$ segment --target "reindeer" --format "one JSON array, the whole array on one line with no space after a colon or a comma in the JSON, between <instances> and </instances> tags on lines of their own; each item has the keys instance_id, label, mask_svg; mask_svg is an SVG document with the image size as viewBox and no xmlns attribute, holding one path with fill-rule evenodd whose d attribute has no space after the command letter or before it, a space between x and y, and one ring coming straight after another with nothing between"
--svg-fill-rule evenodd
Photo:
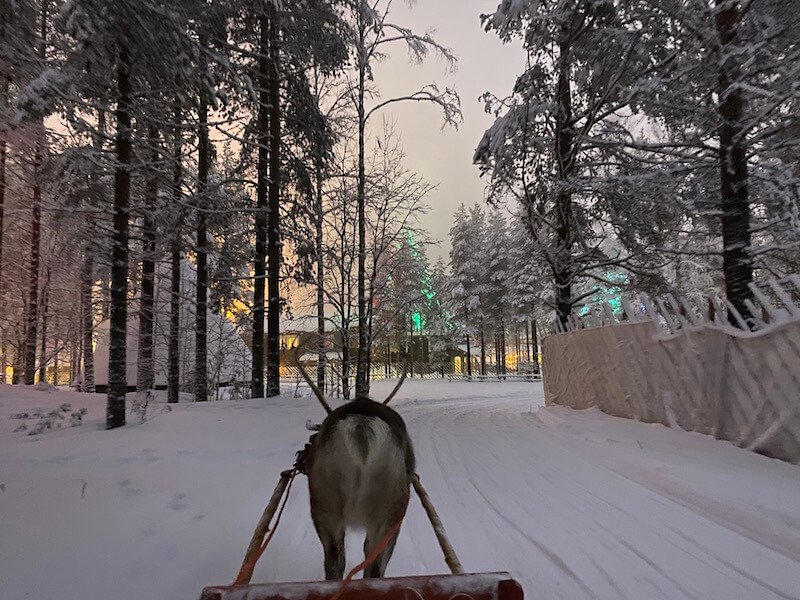
<instances>
[{"instance_id":1,"label":"reindeer","mask_svg":"<svg viewBox=\"0 0 800 600\"><path fill-rule=\"evenodd\" d=\"M412 444L402 417L387 405L400 388L405 378L405 372L394 389L382 403L363 396L332 410L319 389L302 366L295 352L295 361L304 380L328 413L312 441L306 459L306 472L308 477L312 520L324 549L326 580L343 579L345 564L344 532L348 526L367 529L364 547L365 557L369 556L399 524L405 514L415 469L415 458ZM364 578L382 577L393 552L397 533L364 571Z\"/></svg>"}]
</instances>

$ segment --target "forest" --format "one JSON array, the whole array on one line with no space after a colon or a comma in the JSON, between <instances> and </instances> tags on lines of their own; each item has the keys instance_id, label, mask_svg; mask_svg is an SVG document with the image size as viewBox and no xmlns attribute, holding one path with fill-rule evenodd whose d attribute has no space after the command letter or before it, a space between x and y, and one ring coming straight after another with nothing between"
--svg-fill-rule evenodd
<instances>
[{"instance_id":1,"label":"forest","mask_svg":"<svg viewBox=\"0 0 800 600\"><path fill-rule=\"evenodd\" d=\"M298 315L311 320L307 345L321 388L334 359L339 392L367 396L377 365L407 361L415 336L426 337L429 361L443 374L453 370L451 349L466 347L465 369L486 369L487 359L502 370L538 361L538 338L592 306L629 292L695 294L724 299L735 325L746 329L754 320L753 285L800 273L800 25L794 0L502 0L475 17L487 33L516 48L526 59L513 87L470 99L435 81L397 96L383 96L376 66L393 55L455 67L459 58L435 34L396 22L393 0L0 0L0 348L4 381L21 384L44 382L95 391L95 376L107 369L107 428L126 424L126 392L153 390L162 371L169 403L188 393L197 402L214 398L220 379L218 359L230 351L220 332L224 325L248 352L234 376L247 398L278 396L288 356L285 333ZM443 128L460 126L463 102L480 102L494 122L474 144L474 162L486 185L485 198L461 198L442 256L425 225L436 184L408 167L401 124L386 118L384 108L401 102L440 115ZM107 336L107 359L95 365L100 334ZM127 372L135 353L135 381Z\"/></svg>"}]
</instances>

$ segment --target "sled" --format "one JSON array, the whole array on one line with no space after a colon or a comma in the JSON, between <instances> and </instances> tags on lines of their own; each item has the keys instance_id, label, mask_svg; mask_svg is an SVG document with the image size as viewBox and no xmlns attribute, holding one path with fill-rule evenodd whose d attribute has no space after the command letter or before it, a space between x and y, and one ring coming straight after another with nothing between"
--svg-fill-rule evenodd
<instances>
[{"instance_id":1,"label":"sled","mask_svg":"<svg viewBox=\"0 0 800 600\"><path fill-rule=\"evenodd\" d=\"M412 477L412 484L430 521L446 562L453 574L353 580L353 575L371 561L370 557L352 570L344 580L250 584L256 563L264 552L278 525L295 476L303 471L300 452L294 469L284 471L254 532L238 575L231 585L205 587L199 600L523 600L523 591L519 583L506 572L466 574L445 533L444 526L418 476ZM277 511L277 517L274 524L270 526Z\"/></svg>"},{"instance_id":2,"label":"sled","mask_svg":"<svg viewBox=\"0 0 800 600\"><path fill-rule=\"evenodd\" d=\"M507 573L494 573L442 575L353 580L346 585L339 598L344 600L523 600L523 588ZM307 582L237 585L205 588L200 600L331 600L340 588L341 581L325 581L321 582Z\"/></svg>"}]
</instances>

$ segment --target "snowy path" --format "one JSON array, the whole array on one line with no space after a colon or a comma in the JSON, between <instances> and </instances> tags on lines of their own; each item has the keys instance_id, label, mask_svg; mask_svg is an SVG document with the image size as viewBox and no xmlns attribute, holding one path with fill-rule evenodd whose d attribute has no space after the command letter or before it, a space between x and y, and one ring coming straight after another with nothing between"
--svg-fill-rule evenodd
<instances>
[{"instance_id":1,"label":"snowy path","mask_svg":"<svg viewBox=\"0 0 800 600\"><path fill-rule=\"evenodd\" d=\"M706 437L605 416L595 411L541 410L541 385L524 383L451 383L410 381L395 404L408 422L416 447L420 472L467 571L511 570L531 599L642 598L753 599L800 598L800 468L762 457ZM321 414L308 398L181 406L146 423L112 433L96 430L102 418L102 398L68 393L10 396L11 387L0 386L0 598L7 600L194 599L203 585L226 582L234 575L254 525L281 469L288 465L305 438L304 422ZM298 480L280 528L253 579L262 581L315 579L322 575L321 548L309 520L305 481ZM413 502L388 574L436 573L447 570L420 505ZM32 438L10 431L7 415L35 402L57 404L64 401L89 408L89 424ZM348 543L348 565L358 561L360 541L353 536ZM386 389L378 383L375 396Z\"/></svg>"}]
</instances>

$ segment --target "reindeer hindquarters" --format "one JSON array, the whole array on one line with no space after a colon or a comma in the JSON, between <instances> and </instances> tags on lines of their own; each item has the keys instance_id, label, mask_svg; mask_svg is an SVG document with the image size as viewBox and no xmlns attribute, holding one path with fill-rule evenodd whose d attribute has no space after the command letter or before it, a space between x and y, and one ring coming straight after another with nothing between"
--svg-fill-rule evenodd
<instances>
[{"instance_id":1,"label":"reindeer hindquarters","mask_svg":"<svg viewBox=\"0 0 800 600\"><path fill-rule=\"evenodd\" d=\"M327 579L341 579L345 560L343 542L345 527L352 526L366 529L365 556L369 554L385 537L402 516L410 493L410 474L413 468L413 452L405 435L397 435L385 421L375 416L359 414L353 414L323 426L313 446L308 471L312 518L325 551L325 569ZM365 570L365 577L382 577L396 542L392 539L371 566Z\"/></svg>"}]
</instances>

